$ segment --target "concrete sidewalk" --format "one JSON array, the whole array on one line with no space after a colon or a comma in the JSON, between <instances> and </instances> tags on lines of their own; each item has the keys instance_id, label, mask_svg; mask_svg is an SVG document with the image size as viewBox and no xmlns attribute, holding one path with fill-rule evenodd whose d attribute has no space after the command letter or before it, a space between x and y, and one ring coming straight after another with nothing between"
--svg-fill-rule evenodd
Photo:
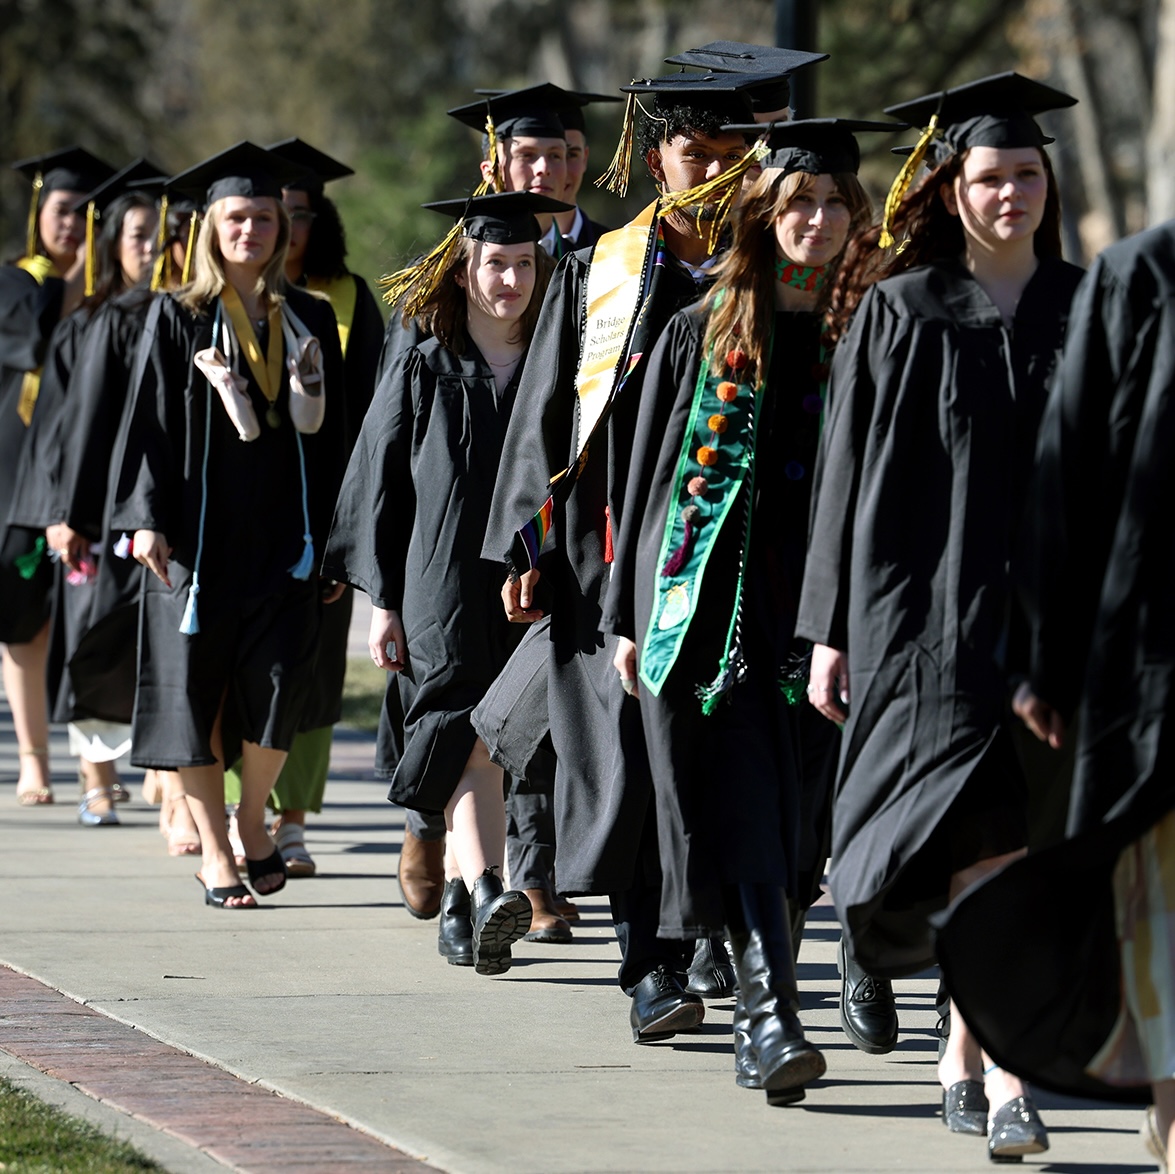
<instances>
[{"instance_id":1,"label":"concrete sidewalk","mask_svg":"<svg viewBox=\"0 0 1175 1174\"><path fill-rule=\"evenodd\" d=\"M104 1013L265 1088L319 1108L439 1168L455 1171L979 1171L989 1165L982 1139L951 1136L935 1118L941 1094L935 1078L934 991L931 977L897 983L903 1034L892 1055L872 1058L854 1049L838 1028L835 912L827 905L813 911L800 963L806 1030L828 1057L829 1071L801 1107L781 1110L733 1084L729 1001L710 1005L702 1032L641 1048L630 1043L628 1002L615 986L617 951L604 900L586 899L572 946L517 945L511 972L493 980L445 964L436 953L436 922L417 922L403 910L394 877L403 820L371 775L372 743L366 736L339 731L325 811L311 822L307 841L320 866L318 878L294 881L257 911L225 912L204 907L191 859L170 859L156 827L157 811L136 801L121 808L122 828L83 829L76 823L74 774L57 731L51 748L58 805L22 810L13 799L18 756L6 707L0 715L0 961ZM1054 1172L1153 1171L1137 1136L1140 1112L1068 1103L1042 1093L1037 1099L1051 1132L1052 1151L1023 1165ZM309 1159L300 1169L333 1169L332 1163Z\"/></svg>"}]
</instances>

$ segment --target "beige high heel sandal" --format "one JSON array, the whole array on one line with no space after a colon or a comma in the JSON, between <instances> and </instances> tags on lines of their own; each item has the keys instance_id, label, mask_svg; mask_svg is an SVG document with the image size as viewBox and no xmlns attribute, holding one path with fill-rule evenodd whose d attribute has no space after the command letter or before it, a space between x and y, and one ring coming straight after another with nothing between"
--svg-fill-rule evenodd
<instances>
[{"instance_id":1,"label":"beige high heel sandal","mask_svg":"<svg viewBox=\"0 0 1175 1174\"><path fill-rule=\"evenodd\" d=\"M34 787L27 787L22 790L18 781L16 799L19 805L27 807L53 804L55 800L51 787L47 785ZM48 747L33 747L20 750L20 755L48 759Z\"/></svg>"}]
</instances>

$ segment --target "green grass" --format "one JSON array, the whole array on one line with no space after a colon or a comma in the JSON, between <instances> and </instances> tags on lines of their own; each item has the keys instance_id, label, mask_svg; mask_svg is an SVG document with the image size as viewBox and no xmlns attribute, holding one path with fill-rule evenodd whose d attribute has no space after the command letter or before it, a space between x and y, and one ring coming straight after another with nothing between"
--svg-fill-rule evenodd
<instances>
[{"instance_id":1,"label":"green grass","mask_svg":"<svg viewBox=\"0 0 1175 1174\"><path fill-rule=\"evenodd\" d=\"M10 1081L0 1079L0 1170L7 1174L127 1174L134 1171L160 1171L165 1169L140 1154L126 1143L110 1139L88 1124L36 1099Z\"/></svg>"},{"instance_id":2,"label":"green grass","mask_svg":"<svg viewBox=\"0 0 1175 1174\"><path fill-rule=\"evenodd\" d=\"M341 707L341 722L346 725L373 732L377 729L389 673L378 668L368 659L357 657L348 658Z\"/></svg>"}]
</instances>

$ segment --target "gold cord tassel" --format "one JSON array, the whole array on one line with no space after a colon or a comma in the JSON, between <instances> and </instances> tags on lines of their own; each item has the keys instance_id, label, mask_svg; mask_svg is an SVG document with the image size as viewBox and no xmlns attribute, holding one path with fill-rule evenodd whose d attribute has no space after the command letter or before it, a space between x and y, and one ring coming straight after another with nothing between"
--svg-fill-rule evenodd
<instances>
[{"instance_id":1,"label":"gold cord tassel","mask_svg":"<svg viewBox=\"0 0 1175 1174\"><path fill-rule=\"evenodd\" d=\"M403 303L403 313L408 318L416 317L437 287L448 267L463 234L465 221L463 217L428 254L415 264L380 278L378 284L384 290L383 299L390 307Z\"/></svg>"},{"instance_id":2,"label":"gold cord tassel","mask_svg":"<svg viewBox=\"0 0 1175 1174\"><path fill-rule=\"evenodd\" d=\"M488 154L492 169L491 173L493 190L497 193L504 191L504 183L498 157L498 140L495 125L487 102L487 111L485 131L488 141ZM474 194L485 194L487 188L483 187L482 191Z\"/></svg>"},{"instance_id":3,"label":"gold cord tassel","mask_svg":"<svg viewBox=\"0 0 1175 1174\"><path fill-rule=\"evenodd\" d=\"M167 237L167 226L168 198L165 192L161 197L158 216L159 216L156 243L156 256L154 261L150 286L151 291L158 291L162 283L167 259L164 247Z\"/></svg>"},{"instance_id":4,"label":"gold cord tassel","mask_svg":"<svg viewBox=\"0 0 1175 1174\"><path fill-rule=\"evenodd\" d=\"M181 279L181 285L187 285L191 277L191 268L197 227L199 219L199 213L194 209L190 216L186 247Z\"/></svg>"},{"instance_id":5,"label":"gold cord tassel","mask_svg":"<svg viewBox=\"0 0 1175 1174\"><path fill-rule=\"evenodd\" d=\"M621 136L613 157L606 171L594 181L596 185L622 197L626 195L631 169L631 159L634 139L635 125L636 93L630 92L627 97L622 123Z\"/></svg>"},{"instance_id":6,"label":"gold cord tassel","mask_svg":"<svg viewBox=\"0 0 1175 1174\"><path fill-rule=\"evenodd\" d=\"M36 254L37 226L40 193L43 187L43 174L38 170L32 184L32 193L28 218L26 254L31 260Z\"/></svg>"},{"instance_id":7,"label":"gold cord tassel","mask_svg":"<svg viewBox=\"0 0 1175 1174\"><path fill-rule=\"evenodd\" d=\"M894 217L919 168L922 164L930 144L938 134L938 115L936 111L922 133L914 149L900 170L891 187L885 201L881 230L878 244L880 248L891 248L895 242L892 232Z\"/></svg>"},{"instance_id":8,"label":"gold cord tassel","mask_svg":"<svg viewBox=\"0 0 1175 1174\"><path fill-rule=\"evenodd\" d=\"M95 266L96 260L94 240L94 230L95 220L98 214L95 203L91 200L87 206L86 220L84 293L87 298L93 296L95 288Z\"/></svg>"},{"instance_id":9,"label":"gold cord tassel","mask_svg":"<svg viewBox=\"0 0 1175 1174\"><path fill-rule=\"evenodd\" d=\"M771 152L765 138L760 138L747 152L739 162L714 179L681 192L674 192L662 197L659 212L660 217L696 206L714 205L714 218L708 222L707 249L713 254L730 212L741 189L743 178L749 170ZM696 222L701 236L703 222L699 208Z\"/></svg>"}]
</instances>

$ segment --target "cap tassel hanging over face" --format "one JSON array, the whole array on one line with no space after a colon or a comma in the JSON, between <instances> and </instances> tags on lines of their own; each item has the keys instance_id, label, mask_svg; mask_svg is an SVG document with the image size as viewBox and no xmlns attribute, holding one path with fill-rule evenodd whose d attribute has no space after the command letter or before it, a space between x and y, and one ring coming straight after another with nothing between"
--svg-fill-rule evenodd
<instances>
[{"instance_id":1,"label":"cap tassel hanging over face","mask_svg":"<svg viewBox=\"0 0 1175 1174\"><path fill-rule=\"evenodd\" d=\"M886 198L879 242L879 248L891 248L895 243L892 231L893 221L905 195L924 160L930 144L939 135L939 116L937 111L931 118L914 148L896 177Z\"/></svg>"},{"instance_id":2,"label":"cap tassel hanging over face","mask_svg":"<svg viewBox=\"0 0 1175 1174\"><path fill-rule=\"evenodd\" d=\"M623 115L621 136L612 160L604 173L594 181L595 185L622 197L626 196L631 170L631 159L635 133L635 117L637 94L629 91Z\"/></svg>"},{"instance_id":3,"label":"cap tassel hanging over face","mask_svg":"<svg viewBox=\"0 0 1175 1174\"><path fill-rule=\"evenodd\" d=\"M168 266L169 256L164 247L167 237L167 226L168 198L165 192L160 199L158 227L156 242L156 256L154 261L150 286L151 291L155 292L159 290L164 280L165 270Z\"/></svg>"},{"instance_id":4,"label":"cap tassel hanging over face","mask_svg":"<svg viewBox=\"0 0 1175 1174\"><path fill-rule=\"evenodd\" d=\"M98 215L95 202L91 200L87 205L86 220L84 296L89 297L93 296L95 289L95 265L96 259L94 239L95 233L95 221Z\"/></svg>"},{"instance_id":5,"label":"cap tassel hanging over face","mask_svg":"<svg viewBox=\"0 0 1175 1174\"><path fill-rule=\"evenodd\" d=\"M670 193L662 197L658 214L662 216L700 206L713 206L714 218L708 222L707 242L708 250L713 254L747 172L771 152L765 137L751 146L741 160L714 179L681 192ZM699 208L697 215L698 232L701 236L704 222Z\"/></svg>"},{"instance_id":6,"label":"cap tassel hanging over face","mask_svg":"<svg viewBox=\"0 0 1175 1174\"><path fill-rule=\"evenodd\" d=\"M40 196L43 186L43 177L42 172L38 170L32 183L32 192L27 226L26 249L26 256L31 259L36 255L37 229Z\"/></svg>"}]
</instances>

